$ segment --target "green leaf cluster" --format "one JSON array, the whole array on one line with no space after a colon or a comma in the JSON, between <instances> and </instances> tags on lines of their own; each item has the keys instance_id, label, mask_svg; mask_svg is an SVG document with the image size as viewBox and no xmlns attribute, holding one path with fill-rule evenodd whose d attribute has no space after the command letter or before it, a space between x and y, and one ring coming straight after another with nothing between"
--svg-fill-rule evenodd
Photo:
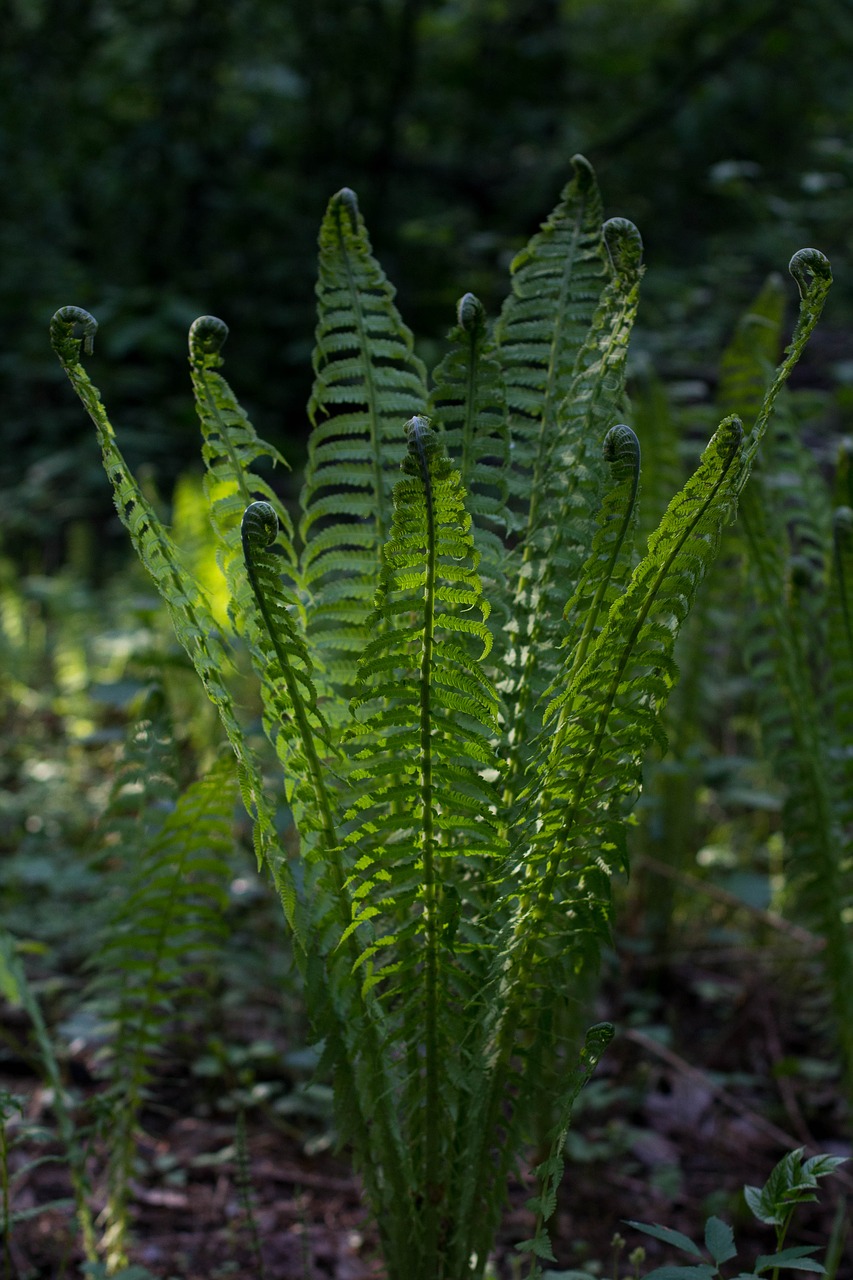
<instances>
[{"instance_id":1,"label":"green leaf cluster","mask_svg":"<svg viewBox=\"0 0 853 1280\"><path fill-rule=\"evenodd\" d=\"M786 1155L775 1167L763 1187L745 1186L744 1191L745 1202L755 1218L776 1228L777 1246L773 1253L758 1256L749 1268L738 1272L733 1280L755 1280L766 1272L772 1272L774 1280L782 1269L826 1275L826 1267L813 1256L819 1246L783 1246L796 1205L817 1200L818 1180L832 1173L846 1158L818 1154L804 1159L804 1149L800 1148ZM706 1261L701 1247L690 1237L679 1231L659 1225L628 1221L627 1225L679 1250L695 1261L687 1265L662 1265L647 1273L643 1280L710 1280L721 1275L721 1265L739 1257L732 1228L717 1216L710 1216L705 1224L704 1245L711 1262Z\"/></svg>"},{"instance_id":2,"label":"green leaf cluster","mask_svg":"<svg viewBox=\"0 0 853 1280\"><path fill-rule=\"evenodd\" d=\"M773 401L819 315L829 273L824 259L809 258L798 332L748 439L736 417L727 416L643 548L637 546L640 444L625 418L625 360L643 272L639 233L623 218L604 223L593 169L581 156L554 212L511 266L511 291L493 327L475 297L466 293L431 389L351 191L333 196L321 227L309 460L296 525L257 466L279 455L255 435L218 370L225 326L209 317L193 325L190 357L203 436L211 517L231 593L230 632L217 626L206 596L124 462L100 397L81 364L76 322L91 336L92 317L66 307L53 320L54 346L97 429L120 516L168 605L179 637L217 708L234 751L242 794L255 823L256 845L281 894L325 1064L333 1073L340 1129L351 1143L378 1225L389 1276L431 1280L483 1273L512 1169L543 1104L554 1109L550 1154L541 1166L533 1260L550 1255L544 1226L553 1209L572 1103L613 1031L593 1027L582 1046L565 1029L610 932L610 878L626 868L625 827L649 746L662 740L660 717L677 676L672 649L748 477ZM261 684L265 728L284 778L277 798L230 687L241 645ZM285 800L301 833L298 857L286 851L276 831L276 805Z\"/></svg>"}]
</instances>

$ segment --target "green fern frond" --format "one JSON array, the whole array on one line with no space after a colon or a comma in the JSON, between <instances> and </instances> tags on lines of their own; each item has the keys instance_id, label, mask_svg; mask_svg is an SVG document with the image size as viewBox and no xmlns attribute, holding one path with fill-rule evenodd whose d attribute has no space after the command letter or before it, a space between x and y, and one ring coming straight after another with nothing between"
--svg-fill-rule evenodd
<instances>
[{"instance_id":1,"label":"green fern frond","mask_svg":"<svg viewBox=\"0 0 853 1280\"><path fill-rule=\"evenodd\" d=\"M452 348L434 371L430 410L451 462L457 467L467 496L465 505L471 515L474 544L480 558L478 567L486 596L499 612L496 631L506 622L508 614L505 563L509 514L507 509L509 444L504 387L496 346L488 334L484 310L478 299L469 292L458 301L458 325L447 335Z\"/></svg>"},{"instance_id":2,"label":"green fern frond","mask_svg":"<svg viewBox=\"0 0 853 1280\"><path fill-rule=\"evenodd\" d=\"M238 602L243 581L240 528L244 509L255 500L265 501L274 508L278 521L282 569L294 585L297 581L297 560L293 545L293 529L286 508L267 480L255 471L256 464L262 460L287 467L286 461L276 448L259 438L227 382L216 370L222 365L221 349L228 335L227 324L215 317L202 315L190 327L189 340L191 378L203 437L202 455L206 470L204 481L211 521L220 543L219 560L232 597L232 613L237 624L243 615Z\"/></svg>"},{"instance_id":3,"label":"green fern frond","mask_svg":"<svg viewBox=\"0 0 853 1280\"><path fill-rule=\"evenodd\" d=\"M377 1106L376 1098L390 1095L392 1087L388 1060L382 1057L382 1018L375 1000L347 977L358 962L358 949L352 930L353 909L345 878L337 771L340 761L318 703L310 654L294 623L294 607L283 586L274 547L278 522L271 504L256 501L246 509L241 530L246 567L259 618L252 632L253 659L263 671L266 726L284 764L287 795L299 823L305 878L298 914L303 952L302 963L313 1000L312 1014L319 1035L325 1039L338 1093L347 1103L341 1114L343 1132L355 1136L366 1179L380 1203L388 1187L406 1182L408 1159L390 1109ZM399 1213L387 1229L406 1236L408 1229L405 1216Z\"/></svg>"},{"instance_id":4,"label":"green fern frond","mask_svg":"<svg viewBox=\"0 0 853 1280\"><path fill-rule=\"evenodd\" d=\"M832 281L832 271L828 260L819 250L803 249L794 254L789 264L789 270L797 285L800 295L800 305L797 323L791 341L786 349L785 356L764 396L762 404L751 430L743 453L741 487L745 486L754 459L771 417L776 400L800 357L821 315Z\"/></svg>"},{"instance_id":5,"label":"green fern frond","mask_svg":"<svg viewBox=\"0 0 853 1280\"><path fill-rule=\"evenodd\" d=\"M573 156L574 176L548 220L510 265L512 290L503 307L496 333L500 350L513 436L513 466L537 476L551 427L569 391L578 353L585 340L605 278L605 260L601 224L601 202L594 173L584 156Z\"/></svg>"},{"instance_id":6,"label":"green fern frond","mask_svg":"<svg viewBox=\"0 0 853 1280\"><path fill-rule=\"evenodd\" d=\"M231 652L222 638L201 589L184 567L178 548L143 494L119 450L113 428L97 390L80 363L81 344L91 354L97 321L79 308L67 307L59 309L51 323L51 341L68 378L95 426L119 518L126 527L137 555L151 576L166 605L178 639L189 656L210 700L214 703L238 762L238 779L246 808L253 820L258 863L269 861L288 920L292 922L295 897L291 874L278 855L273 810L264 788L261 770L245 738L225 676L234 667ZM84 339L74 338L75 325L83 326Z\"/></svg>"},{"instance_id":7,"label":"green fern frond","mask_svg":"<svg viewBox=\"0 0 853 1280\"><path fill-rule=\"evenodd\" d=\"M173 1020L175 1005L203 994L200 982L211 971L224 931L237 788L233 760L223 760L164 811L162 782L174 769L174 748L166 719L156 715L137 724L129 736L127 761L117 781L106 822L112 882L105 905L106 921L93 956L94 977L87 993L113 1031L105 1058L111 1083L108 1099L100 1102L109 1115L108 1201L102 1245L110 1267L126 1265L130 1183L139 1115L155 1060ZM136 814L136 822L128 823L128 802Z\"/></svg>"},{"instance_id":8,"label":"green fern frond","mask_svg":"<svg viewBox=\"0 0 853 1280\"><path fill-rule=\"evenodd\" d=\"M625 359L638 304L642 272L642 242L636 228L625 219L612 219L605 225L603 237L613 274L603 292L579 352L568 395L554 420L544 425L540 453L531 483L526 529L521 548L510 633L512 648L506 662L510 670L506 692L508 721L513 727L504 798L509 805L518 797L531 745L541 728L539 700L559 669L558 651L567 633L562 614L590 551L604 479L602 447L607 431L616 424L623 406Z\"/></svg>"},{"instance_id":9,"label":"green fern frond","mask_svg":"<svg viewBox=\"0 0 853 1280\"><path fill-rule=\"evenodd\" d=\"M851 815L847 738L834 738L835 711L818 695L813 682L815 663L801 609L791 597L785 536L773 531L772 508L754 499L744 504L742 516L749 549L751 577L760 608L747 635L745 651L760 700L762 741L786 790L783 819L786 848L786 896L799 915L820 932L826 943L824 962L829 980L848 1088L853 1090L853 948L848 917L853 901L853 869L848 822ZM842 677L841 688L849 690L849 679Z\"/></svg>"},{"instance_id":10,"label":"green fern frond","mask_svg":"<svg viewBox=\"0 0 853 1280\"><path fill-rule=\"evenodd\" d=\"M578 822L592 820L600 833L602 857L621 848L621 839L611 827L613 813L636 794L643 753L659 736L658 718L675 678L672 654L675 639L716 550L722 528L733 517L736 507L735 481L739 479L743 435L740 421L732 417L721 424L704 453L699 468L669 506L625 592L617 598L585 662L577 670L567 665L565 686L556 692L543 716L546 725L556 716L559 722L546 746L545 776L563 799L548 799L550 813L543 819L555 851L564 837L575 842ZM556 873L559 856L551 855L548 863Z\"/></svg>"},{"instance_id":11,"label":"green fern frond","mask_svg":"<svg viewBox=\"0 0 853 1280\"><path fill-rule=\"evenodd\" d=\"M515 1097L512 1125L522 1127L530 1097L531 1062L554 1051L546 1014L554 984L569 990L578 973L595 962L609 931L610 879L614 871L626 869L624 819L639 790L643 760L651 743L660 739L659 716L675 678L672 651L677 633L716 550L721 526L733 516L742 440L740 422L725 420L705 450L699 468L672 502L626 590L612 603L604 625L580 668L575 668L571 651L565 651L563 683L555 686L544 714L545 727L529 770L521 811L512 825L513 844L506 878L518 886L500 950L500 972L493 1001L493 1068L488 1100L473 1133L492 1133L509 1088ZM487 1139L475 1137L475 1177L488 1187L495 1164ZM522 1072L513 1064L519 1038L529 1041ZM498 1162L494 1177L503 1179L509 1166ZM513 866L524 866L521 878Z\"/></svg>"},{"instance_id":12,"label":"green fern frond","mask_svg":"<svg viewBox=\"0 0 853 1280\"><path fill-rule=\"evenodd\" d=\"M265 729L283 765L287 802L293 809L309 854L320 832L327 852L338 847L328 775L329 763L335 754L327 724L319 707L312 659L297 623L297 603L282 581L282 558L278 553L279 520L274 506L266 501L252 502L244 512L241 527L243 559L255 606L247 630L252 658L261 678L265 711Z\"/></svg>"},{"instance_id":13,"label":"green fern frond","mask_svg":"<svg viewBox=\"0 0 853 1280\"><path fill-rule=\"evenodd\" d=\"M751 611L744 646L759 704L763 745L786 792L782 816L786 850L786 897L826 941L825 959L848 1084L853 1078L853 948L847 915L853 901L849 830L853 816L846 745L851 729L851 685L849 655L842 642L843 612L838 612L839 563L832 551L831 504L815 458L800 440L796 421L787 403L780 412L777 398L796 354L818 318L831 278L827 262L812 249L794 256L791 267L801 291L801 318L785 359L758 407L758 383L768 379L768 346L773 340L773 325L743 325L723 366L737 369L752 395L743 400L756 415L753 440L767 429L770 407L777 399L769 450L740 503L750 580L757 608ZM723 395L732 394L724 380Z\"/></svg>"},{"instance_id":14,"label":"green fern frond","mask_svg":"<svg viewBox=\"0 0 853 1280\"><path fill-rule=\"evenodd\" d=\"M393 303L394 291L374 257L354 193L345 188L331 199L321 228L316 342L313 360L315 379L308 412L313 425L303 491L300 530L304 543L301 565L304 586L310 594L307 622L335 682L350 686L364 639L366 617L371 613L380 553L391 526L392 490L402 454L399 432L400 421L422 412L427 400L424 365L413 353L413 339Z\"/></svg>"},{"instance_id":15,"label":"green fern frond","mask_svg":"<svg viewBox=\"0 0 853 1280\"><path fill-rule=\"evenodd\" d=\"M640 470L640 444L632 428L623 424L611 428L604 440L604 455L611 471L612 485L607 491L597 520L598 529L593 540L592 553L583 570L577 587L564 612L570 630L562 645L572 650L575 669L579 669L585 660L589 644L598 633L601 620L624 589L632 567L633 534L637 525Z\"/></svg>"},{"instance_id":16,"label":"green fern frond","mask_svg":"<svg viewBox=\"0 0 853 1280\"><path fill-rule=\"evenodd\" d=\"M465 510L460 478L423 417L407 423L408 450L394 495L395 511L377 598L375 639L366 647L359 670L359 689L352 704L356 720L350 781L357 796L346 815L353 874L354 926L363 933L359 963L367 990L377 985L390 1018L410 1001L413 982L422 992L424 1059L417 1069L425 1083L405 1093L416 1100L419 1113L409 1117L411 1140L421 1162L424 1200L423 1249L431 1256L438 1245L440 1167L449 1154L438 1146L453 1128L435 1121L449 1106L448 1062L468 1033L463 1009L471 999L470 963L477 964L476 917L467 911L485 864L501 852L494 816L497 795L483 774L496 766L490 742L497 730L497 696L479 664L491 648L487 605L481 594L469 517Z\"/></svg>"},{"instance_id":17,"label":"green fern frond","mask_svg":"<svg viewBox=\"0 0 853 1280\"><path fill-rule=\"evenodd\" d=\"M496 766L490 742L497 730L495 693L479 662L491 649L487 602L482 597L474 549L459 477L423 417L408 423L409 450L404 461L404 478L396 485L394 522L386 549L375 617L376 638L366 647L359 669L359 688L351 704L357 720L351 745L350 785L359 793L346 815L355 873L356 924L372 920L369 962L381 948L374 918L390 911L418 931L428 928L430 950L439 949L441 889L439 860L452 851L459 853L458 875L464 879L464 858L493 854L497 837L491 818L496 797L481 773ZM418 869L408 901L385 902L383 891L389 867ZM368 979L379 982L382 970Z\"/></svg>"}]
</instances>

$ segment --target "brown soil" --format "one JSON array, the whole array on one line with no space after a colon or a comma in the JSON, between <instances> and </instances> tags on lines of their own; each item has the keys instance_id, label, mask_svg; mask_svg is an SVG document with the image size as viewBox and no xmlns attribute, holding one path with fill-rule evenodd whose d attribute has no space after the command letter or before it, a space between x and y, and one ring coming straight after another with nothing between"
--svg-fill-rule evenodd
<instances>
[{"instance_id":1,"label":"brown soil","mask_svg":"<svg viewBox=\"0 0 853 1280\"><path fill-rule=\"evenodd\" d=\"M586 1265L591 1274L628 1276L630 1250L645 1243L648 1257L641 1270L665 1261L689 1261L624 1225L625 1218L660 1223L702 1239L704 1219L715 1212L733 1224L742 1253L726 1274L746 1269L758 1253L773 1251L773 1229L754 1224L739 1194L744 1183L761 1184L779 1158L794 1147L850 1154L850 1124L821 1024L824 1017L814 967L795 939L746 946L740 943L672 956L656 970L628 950L607 972L598 1015L613 1017L618 1033L576 1118L564 1184L552 1232L557 1270ZM158 1080L140 1144L140 1173L133 1187L135 1260L158 1277L186 1280L377 1280L382 1275L373 1228L360 1202L359 1186L345 1158L323 1148L322 1127L307 1121L303 1129L260 1106L247 1115L252 1195L263 1267L260 1271L234 1162L235 1123L207 1106L196 1080L175 1066ZM79 1259L68 1212L60 1208L15 1225L11 1250L17 1280L75 1276ZM820 1203L799 1210L789 1242L826 1246L842 1196L853 1203L853 1164L823 1182ZM513 1246L531 1234L532 1216L524 1205L532 1186L513 1185L495 1258L502 1278L528 1274ZM18 1184L13 1208L24 1211L69 1193L62 1164L43 1164ZM27 1096L27 1118L51 1126L49 1099L40 1084L8 1056L0 1087ZM853 1240L849 1235L837 1280L853 1280ZM628 1241L617 1265L611 1240L617 1231ZM80 1061L72 1074L89 1081L88 1063ZM34 1152L15 1150L13 1166Z\"/></svg>"}]
</instances>

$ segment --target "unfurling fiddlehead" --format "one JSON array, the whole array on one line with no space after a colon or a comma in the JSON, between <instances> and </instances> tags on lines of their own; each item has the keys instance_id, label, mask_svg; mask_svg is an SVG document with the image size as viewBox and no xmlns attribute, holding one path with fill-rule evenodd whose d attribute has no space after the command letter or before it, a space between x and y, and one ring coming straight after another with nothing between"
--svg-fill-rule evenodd
<instances>
[{"instance_id":1,"label":"unfurling fiddlehead","mask_svg":"<svg viewBox=\"0 0 853 1280\"><path fill-rule=\"evenodd\" d=\"M99 325L92 315L83 309L71 304L58 309L52 318L50 325L50 337L52 345L63 366L78 364L81 344L86 355L92 355L94 348L94 337ZM78 324L83 330L82 338L74 338L74 329Z\"/></svg>"},{"instance_id":2,"label":"unfurling fiddlehead","mask_svg":"<svg viewBox=\"0 0 853 1280\"><path fill-rule=\"evenodd\" d=\"M190 327L189 342L191 364L199 368L216 368L222 363L219 353L229 334L229 329L226 323L215 316L205 315L196 319Z\"/></svg>"}]
</instances>

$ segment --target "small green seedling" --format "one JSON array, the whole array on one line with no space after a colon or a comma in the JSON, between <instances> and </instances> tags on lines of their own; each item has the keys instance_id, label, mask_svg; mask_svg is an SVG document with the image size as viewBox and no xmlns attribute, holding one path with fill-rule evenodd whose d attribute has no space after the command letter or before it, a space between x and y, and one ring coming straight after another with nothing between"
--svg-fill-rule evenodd
<instances>
[{"instance_id":1,"label":"small green seedling","mask_svg":"<svg viewBox=\"0 0 853 1280\"><path fill-rule=\"evenodd\" d=\"M826 1267L812 1256L819 1246L783 1246L796 1205L817 1200L818 1179L833 1172L845 1159L823 1153L803 1160L804 1149L800 1148L785 1156L775 1167L763 1187L745 1186L744 1193L747 1205L757 1220L776 1228L776 1249L774 1253L757 1257L749 1269L739 1271L733 1280L753 1280L770 1271L774 1280L782 1269L826 1274ZM732 1228L717 1216L711 1216L705 1223L705 1249L710 1261L697 1243L681 1232L658 1225L629 1221L628 1225L654 1238L676 1247L696 1261L686 1265L663 1265L648 1273L643 1280L708 1280L722 1275L721 1265L738 1257Z\"/></svg>"}]
</instances>

